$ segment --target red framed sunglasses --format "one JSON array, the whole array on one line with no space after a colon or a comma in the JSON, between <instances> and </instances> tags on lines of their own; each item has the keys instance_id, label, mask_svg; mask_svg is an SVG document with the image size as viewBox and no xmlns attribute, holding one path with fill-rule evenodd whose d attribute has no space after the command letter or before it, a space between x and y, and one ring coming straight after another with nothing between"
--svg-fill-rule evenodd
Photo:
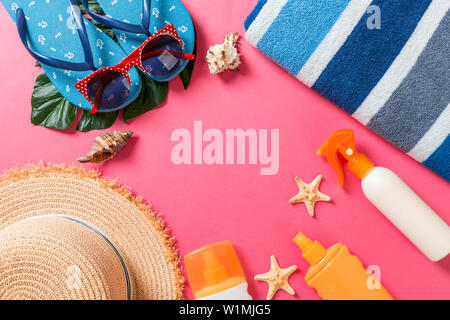
<instances>
[{"instance_id":1,"label":"red framed sunglasses","mask_svg":"<svg viewBox=\"0 0 450 320\"><path fill-rule=\"evenodd\" d=\"M96 113L99 108L110 110L118 109L127 101L132 83L128 71L134 67L139 67L143 72L156 80L169 76L175 73L183 65L183 59L193 60L196 56L182 51L184 45L180 38L173 24L169 24L148 38L137 48L117 65L109 67L104 67L95 71L75 84L76 89L87 99L92 106L91 113Z\"/></svg>"}]
</instances>

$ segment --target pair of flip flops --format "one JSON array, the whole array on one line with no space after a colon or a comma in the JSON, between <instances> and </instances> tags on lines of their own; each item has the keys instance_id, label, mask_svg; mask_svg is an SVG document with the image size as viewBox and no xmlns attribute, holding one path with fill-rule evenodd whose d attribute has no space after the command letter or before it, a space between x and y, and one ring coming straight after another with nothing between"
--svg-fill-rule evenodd
<instances>
[{"instance_id":1,"label":"pair of flip flops","mask_svg":"<svg viewBox=\"0 0 450 320\"><path fill-rule=\"evenodd\" d=\"M97 0L105 15L98 15L89 10L89 0L0 0L17 25L20 38L31 55L39 61L55 87L71 103L85 110L94 111L92 103L74 85L81 82L98 69L118 65L154 34L170 24L169 32L174 33L182 45L183 52L189 54L194 51L195 37L194 26L187 10L179 0ZM110 112L124 108L138 97L142 84L137 68L133 67L127 70L127 95L118 94L120 99L110 104L102 104L97 112ZM119 42L120 46L81 14L78 1L81 1L91 18L113 29ZM156 71L147 75L157 81L168 81L180 73L186 66L189 61L184 59L177 65L169 65L175 72L159 75ZM118 85L111 85L109 90L115 91ZM161 59L162 63L168 65Z\"/></svg>"}]
</instances>

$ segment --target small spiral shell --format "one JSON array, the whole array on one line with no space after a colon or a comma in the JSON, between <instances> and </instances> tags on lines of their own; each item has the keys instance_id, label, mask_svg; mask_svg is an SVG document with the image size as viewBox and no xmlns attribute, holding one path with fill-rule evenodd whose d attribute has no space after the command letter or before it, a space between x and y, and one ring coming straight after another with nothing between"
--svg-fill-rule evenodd
<instances>
[{"instance_id":1,"label":"small spiral shell","mask_svg":"<svg viewBox=\"0 0 450 320\"><path fill-rule=\"evenodd\" d=\"M96 137L94 143L90 152L86 156L78 158L77 161L84 163L98 163L106 161L112 158L126 145L128 141L134 133L133 131L115 131L111 133L102 133Z\"/></svg>"}]
</instances>

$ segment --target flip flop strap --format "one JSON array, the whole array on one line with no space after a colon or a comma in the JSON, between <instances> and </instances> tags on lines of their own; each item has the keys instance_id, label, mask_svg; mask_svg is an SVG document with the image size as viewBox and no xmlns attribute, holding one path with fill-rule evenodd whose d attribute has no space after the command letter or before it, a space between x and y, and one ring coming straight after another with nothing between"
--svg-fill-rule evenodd
<instances>
[{"instance_id":1,"label":"flip flop strap","mask_svg":"<svg viewBox=\"0 0 450 320\"><path fill-rule=\"evenodd\" d=\"M88 13L91 17L93 19L107 27L133 33L140 34L145 34L149 36L152 34L149 31L150 20L151 14L151 0L143 0L142 19L141 24L132 24L110 18L93 12L89 10L88 0L80 0Z\"/></svg>"},{"instance_id":2,"label":"flip flop strap","mask_svg":"<svg viewBox=\"0 0 450 320\"><path fill-rule=\"evenodd\" d=\"M77 71L83 71L96 70L93 61L93 57L84 23L79 6L78 5L75 0L68 0L72 11L75 22L75 25L81 42L85 61L80 63L75 63L48 57L33 50L30 46L28 40L26 20L23 10L19 8L16 11L16 24L21 41L29 53L38 61L46 65L56 68Z\"/></svg>"}]
</instances>

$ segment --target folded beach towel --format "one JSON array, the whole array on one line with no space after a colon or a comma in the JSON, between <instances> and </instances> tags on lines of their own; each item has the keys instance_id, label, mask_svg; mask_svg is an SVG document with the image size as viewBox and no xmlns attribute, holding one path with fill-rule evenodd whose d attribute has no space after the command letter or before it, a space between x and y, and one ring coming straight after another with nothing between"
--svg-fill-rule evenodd
<instances>
[{"instance_id":1,"label":"folded beach towel","mask_svg":"<svg viewBox=\"0 0 450 320\"><path fill-rule=\"evenodd\" d=\"M305 84L329 99L371 129L450 182L450 23L449 0L260 0L245 22L246 40Z\"/></svg>"}]
</instances>

